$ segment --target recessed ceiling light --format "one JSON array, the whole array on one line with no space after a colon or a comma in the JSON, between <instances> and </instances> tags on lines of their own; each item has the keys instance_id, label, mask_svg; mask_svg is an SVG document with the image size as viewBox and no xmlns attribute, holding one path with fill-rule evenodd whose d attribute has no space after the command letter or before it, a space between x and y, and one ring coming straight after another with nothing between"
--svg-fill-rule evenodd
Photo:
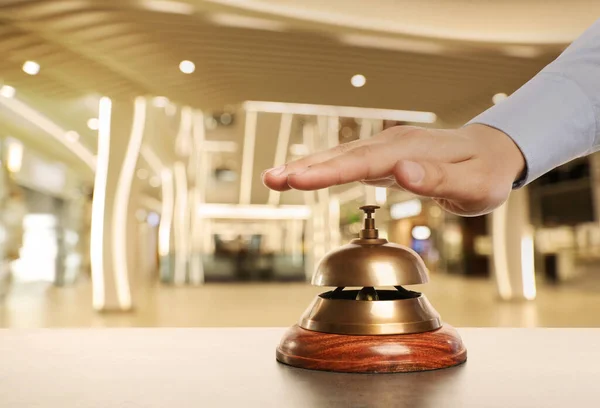
<instances>
[{"instance_id":1,"label":"recessed ceiling light","mask_svg":"<svg viewBox=\"0 0 600 408\"><path fill-rule=\"evenodd\" d=\"M76 131L74 131L70 130L72 131L67 131L65 134L65 138L70 142L76 142L79 140L80 136Z\"/></svg>"},{"instance_id":2,"label":"recessed ceiling light","mask_svg":"<svg viewBox=\"0 0 600 408\"><path fill-rule=\"evenodd\" d=\"M11 86L7 85L4 85L0 87L0 96L2 96L6 98L13 98L16 92L15 88Z\"/></svg>"},{"instance_id":3,"label":"recessed ceiling light","mask_svg":"<svg viewBox=\"0 0 600 408\"><path fill-rule=\"evenodd\" d=\"M163 108L167 106L169 102L169 100L167 97L163 96L157 96L153 98L152 102L154 106L159 108Z\"/></svg>"},{"instance_id":4,"label":"recessed ceiling light","mask_svg":"<svg viewBox=\"0 0 600 408\"><path fill-rule=\"evenodd\" d=\"M37 62L33 61L27 61L22 65L22 70L26 73L30 75L36 75L38 74L40 70L40 66Z\"/></svg>"},{"instance_id":5,"label":"recessed ceiling light","mask_svg":"<svg viewBox=\"0 0 600 408\"><path fill-rule=\"evenodd\" d=\"M352 86L359 88L360 87L364 86L366 83L366 78L364 75L360 74L355 74L357 75L352 76L351 81Z\"/></svg>"},{"instance_id":6,"label":"recessed ceiling light","mask_svg":"<svg viewBox=\"0 0 600 408\"><path fill-rule=\"evenodd\" d=\"M498 93L493 96L492 100L494 104L497 104L503 101L508 98L507 94L503 93Z\"/></svg>"},{"instance_id":7,"label":"recessed ceiling light","mask_svg":"<svg viewBox=\"0 0 600 408\"><path fill-rule=\"evenodd\" d=\"M180 62L179 67L180 71L185 74L190 74L194 72L195 70L195 65L192 61L186 60L184 60Z\"/></svg>"},{"instance_id":8,"label":"recessed ceiling light","mask_svg":"<svg viewBox=\"0 0 600 408\"><path fill-rule=\"evenodd\" d=\"M98 118L91 118L87 121L87 125L90 129L95 131L99 129L99 122Z\"/></svg>"},{"instance_id":9,"label":"recessed ceiling light","mask_svg":"<svg viewBox=\"0 0 600 408\"><path fill-rule=\"evenodd\" d=\"M148 170L147 170L143 168L139 168L136 173L138 178L141 180L145 180L148 178L149 174Z\"/></svg>"}]
</instances>

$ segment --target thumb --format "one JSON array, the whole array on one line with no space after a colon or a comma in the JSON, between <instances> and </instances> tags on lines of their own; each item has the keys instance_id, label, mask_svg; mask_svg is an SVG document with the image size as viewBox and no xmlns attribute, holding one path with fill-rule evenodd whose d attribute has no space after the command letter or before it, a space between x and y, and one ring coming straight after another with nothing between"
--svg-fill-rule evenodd
<instances>
[{"instance_id":1,"label":"thumb","mask_svg":"<svg viewBox=\"0 0 600 408\"><path fill-rule=\"evenodd\" d=\"M394 171L394 176L398 185L407 190L421 196L468 202L474 202L485 201L489 194L490 188L477 164L474 160L469 160L458 163L448 163L428 161L411 161L403 160L395 164Z\"/></svg>"}]
</instances>

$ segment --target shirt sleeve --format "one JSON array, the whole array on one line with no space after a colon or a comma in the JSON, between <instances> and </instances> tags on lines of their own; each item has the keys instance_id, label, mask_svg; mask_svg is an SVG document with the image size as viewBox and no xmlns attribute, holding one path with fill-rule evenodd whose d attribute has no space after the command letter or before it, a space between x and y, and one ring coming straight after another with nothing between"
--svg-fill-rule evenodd
<instances>
[{"instance_id":1,"label":"shirt sleeve","mask_svg":"<svg viewBox=\"0 0 600 408\"><path fill-rule=\"evenodd\" d=\"M512 138L524 155L526 162L526 171L522 178L515 182L514 187L518 188L532 181L554 168L576 158L600 150L600 20L598 20L554 61L528 82L509 97L471 120L468 124L483 124L500 130Z\"/></svg>"}]
</instances>

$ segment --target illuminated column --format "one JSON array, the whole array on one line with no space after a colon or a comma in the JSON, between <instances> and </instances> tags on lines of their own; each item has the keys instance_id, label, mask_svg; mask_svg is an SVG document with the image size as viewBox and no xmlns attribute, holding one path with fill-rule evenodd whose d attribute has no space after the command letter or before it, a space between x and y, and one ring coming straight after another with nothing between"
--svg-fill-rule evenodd
<instances>
[{"instance_id":1,"label":"illuminated column","mask_svg":"<svg viewBox=\"0 0 600 408\"><path fill-rule=\"evenodd\" d=\"M303 191L304 203L311 209L311 216L306 220L304 240L305 262L305 275L308 281L312 277L316 263L325 254L319 233L321 222L320 212L318 210L318 203L315 197L315 191ZM303 142L311 153L316 151L315 140L315 126L311 124L305 124L303 127Z\"/></svg>"},{"instance_id":2,"label":"illuminated column","mask_svg":"<svg viewBox=\"0 0 600 408\"><path fill-rule=\"evenodd\" d=\"M527 188L523 188L512 193L508 201L492 213L491 219L492 223L492 264L499 294L502 299L536 299L536 286L534 264L533 231L529 217L529 204Z\"/></svg>"},{"instance_id":3,"label":"illuminated column","mask_svg":"<svg viewBox=\"0 0 600 408\"><path fill-rule=\"evenodd\" d=\"M189 223L190 217L189 210L188 185L186 169L183 162L179 161L174 164L175 195L174 218L174 247L175 251L174 272L174 277L173 282L177 285L181 285L185 283L188 275L189 245L190 231L191 231Z\"/></svg>"},{"instance_id":4,"label":"illuminated column","mask_svg":"<svg viewBox=\"0 0 600 408\"><path fill-rule=\"evenodd\" d=\"M91 242L91 253L93 293L93 305L96 310L129 310L132 306L132 299L130 287L130 270L134 270L135 261L131 255L136 253L136 233L135 208L130 205L133 180L143 136L146 117L146 100L140 97L133 101L114 102L105 97L100 100L99 115L98 150L92 209Z\"/></svg>"},{"instance_id":5,"label":"illuminated column","mask_svg":"<svg viewBox=\"0 0 600 408\"><path fill-rule=\"evenodd\" d=\"M193 178L195 186L191 191L190 214L191 227L190 258L190 282L193 284L200 284L204 282L204 277L203 258L207 253L203 244L204 243L202 234L206 231L203 227L203 220L199 215L198 209L205 201L207 183L209 176L208 156L204 148L205 136L205 131L204 114L200 111L195 111L193 119L193 133L192 131L194 145L193 154L194 159Z\"/></svg>"}]
</instances>

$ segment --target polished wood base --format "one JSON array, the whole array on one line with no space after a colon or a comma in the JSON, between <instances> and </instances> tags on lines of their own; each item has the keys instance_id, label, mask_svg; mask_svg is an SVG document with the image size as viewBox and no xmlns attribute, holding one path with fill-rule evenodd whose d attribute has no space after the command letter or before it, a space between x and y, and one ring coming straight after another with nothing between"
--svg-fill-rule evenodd
<instances>
[{"instance_id":1,"label":"polished wood base","mask_svg":"<svg viewBox=\"0 0 600 408\"><path fill-rule=\"evenodd\" d=\"M287 330L277 349L276 356L277 360L285 364L301 368L328 371L362 373L389 373L422 371L440 369L457 365L466 361L466 350L458 333L452 326L444 324L441 328L433 331L414 334L382 335L345 335L317 332L304 329L296 325Z\"/></svg>"}]
</instances>

